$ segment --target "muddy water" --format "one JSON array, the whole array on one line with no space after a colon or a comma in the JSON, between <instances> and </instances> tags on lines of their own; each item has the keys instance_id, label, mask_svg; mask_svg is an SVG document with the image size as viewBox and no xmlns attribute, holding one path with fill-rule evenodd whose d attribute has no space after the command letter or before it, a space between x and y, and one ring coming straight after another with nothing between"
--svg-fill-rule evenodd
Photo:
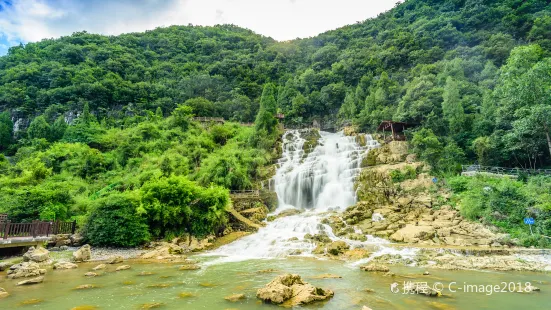
<instances>
[{"instance_id":1,"label":"muddy water","mask_svg":"<svg viewBox=\"0 0 551 310\"><path fill-rule=\"evenodd\" d=\"M336 295L329 302L310 305L307 309L361 309L364 305L377 309L549 309L551 302L551 273L514 273L430 270L431 275L422 276L424 270L408 267L391 268L397 277L386 277L379 274L364 272L343 262L318 260L305 258L270 260L253 260L237 262L216 263L216 257L198 257L202 262L202 269L194 271L178 271L178 264L142 263L131 263L131 270L114 272L115 266L110 266L97 278L85 278L84 274L97 264L81 264L77 270L48 270L44 283L25 287L15 287L16 280L9 280L2 274L0 285L12 295L0 301L0 309L71 309L78 306L92 306L98 309L140 309L144 304L161 303L160 309L278 309L274 306L260 303L255 297L256 290L273 279L278 274L288 272L300 274L305 280L317 286L334 290ZM390 285L395 282L401 287L404 281L425 281L432 286L437 282L441 282L444 296L437 298L391 292ZM486 290L489 285L505 286L502 282L515 284L510 287L529 282L540 288L541 292L528 293L506 292L492 293ZM234 303L226 301L223 297L235 293L244 293L248 299ZM462 292L466 285L485 285L485 292ZM339 275L341 279L319 279L314 277L328 273ZM93 283L97 288L75 291L75 286ZM146 276L138 275L142 271L154 273ZM457 292L449 292L450 282L457 282L450 287ZM23 304L33 300L38 303L27 305ZM259 272L267 269L275 270L270 272Z\"/></svg>"}]
</instances>

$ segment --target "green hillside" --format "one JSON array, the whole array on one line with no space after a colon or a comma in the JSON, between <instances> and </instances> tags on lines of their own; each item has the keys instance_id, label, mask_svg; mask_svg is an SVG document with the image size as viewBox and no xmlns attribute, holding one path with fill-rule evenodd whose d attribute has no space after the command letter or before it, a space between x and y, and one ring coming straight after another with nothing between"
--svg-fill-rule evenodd
<instances>
[{"instance_id":1,"label":"green hillside","mask_svg":"<svg viewBox=\"0 0 551 310\"><path fill-rule=\"evenodd\" d=\"M370 133L382 120L390 119L419 125L408 134L416 154L433 167L435 173L456 173L460 164L476 162L485 165L534 168L551 166L551 0L461 1L408 0L378 17L305 39L281 43L230 24L212 27L175 26L139 33L108 36L79 32L72 35L11 48L6 56L0 58L0 130L0 159L0 212L7 211L19 220L76 218L93 233L92 222L116 223L117 212L126 212L123 218L143 233L129 246L154 237L186 232L202 236L219 228L226 220L223 210L228 203L228 190L253 189L256 183L268 177L265 167L275 159L279 132L274 113L285 113L285 124L290 127L309 126L315 119L328 129L352 124ZM193 116L220 117L232 122L206 128L191 120ZM102 239L95 233L90 236L99 244L121 244ZM238 125L257 121L255 127ZM115 205L129 206L118 210Z\"/></svg>"}]
</instances>

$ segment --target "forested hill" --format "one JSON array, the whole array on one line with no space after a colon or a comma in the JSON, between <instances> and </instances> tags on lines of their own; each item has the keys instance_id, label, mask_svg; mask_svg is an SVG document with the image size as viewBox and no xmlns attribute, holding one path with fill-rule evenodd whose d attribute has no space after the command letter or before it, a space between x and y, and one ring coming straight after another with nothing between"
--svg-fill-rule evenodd
<instances>
[{"instance_id":1,"label":"forested hill","mask_svg":"<svg viewBox=\"0 0 551 310\"><path fill-rule=\"evenodd\" d=\"M273 82L278 86L277 103L288 124L301 126L315 119L332 121L338 111L338 124L353 123L370 130L383 119L401 120L422 125L440 137L440 144L459 160L464 156L488 164L515 166L541 166L549 160L542 120L522 107L538 105L539 113L549 113L549 52L551 48L551 8L549 0L453 1L409 0L376 18L328 32L312 38L287 42L278 42L238 27L228 25L212 27L174 26L150 31L109 37L81 32L65 37L11 48L8 55L0 58L0 107L15 124L15 139L8 141L11 133L2 133L2 148L12 154L18 146L7 146L25 137L25 129L33 118L43 113L50 124L62 113L70 122L87 101L94 115L110 124L119 124L126 115L142 115L159 107L165 115L189 99L205 98L188 103L198 116L218 116L247 123L254 120L263 84Z\"/></svg>"}]
</instances>

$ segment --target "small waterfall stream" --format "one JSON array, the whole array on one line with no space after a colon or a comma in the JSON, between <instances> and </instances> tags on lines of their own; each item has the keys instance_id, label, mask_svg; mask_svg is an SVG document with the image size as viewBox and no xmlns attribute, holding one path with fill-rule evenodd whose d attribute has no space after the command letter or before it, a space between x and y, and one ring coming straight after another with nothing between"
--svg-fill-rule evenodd
<instances>
[{"instance_id":1,"label":"small waterfall stream","mask_svg":"<svg viewBox=\"0 0 551 310\"><path fill-rule=\"evenodd\" d=\"M341 132L335 133L321 132L317 146L306 155L303 149L306 141L298 130L290 130L283 137L283 154L278 164L279 166L271 183L278 197L278 207L274 214L290 209L297 209L304 212L296 215L282 217L270 222L256 233L224 246L210 253L210 255L226 256L226 261L260 258L278 258L290 255L310 255L315 245L304 238L306 234L315 235L323 232L332 240L342 240L332 232L331 226L321 223L324 211L342 211L355 203L356 197L354 187L354 180L360 170L361 161L370 150L379 146L378 142L369 135L365 135L365 146L360 146L354 137L346 136ZM368 244L389 243L385 240L368 236ZM353 246L358 246L359 241L345 240Z\"/></svg>"}]
</instances>

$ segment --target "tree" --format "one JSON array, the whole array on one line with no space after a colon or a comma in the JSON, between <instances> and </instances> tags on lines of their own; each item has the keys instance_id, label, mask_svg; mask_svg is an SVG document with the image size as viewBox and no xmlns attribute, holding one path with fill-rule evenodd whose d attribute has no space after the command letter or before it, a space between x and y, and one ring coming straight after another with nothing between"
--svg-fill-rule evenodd
<instances>
[{"instance_id":1,"label":"tree","mask_svg":"<svg viewBox=\"0 0 551 310\"><path fill-rule=\"evenodd\" d=\"M2 113L0 113L0 151L3 151L7 149L13 142L13 127L14 125L7 111Z\"/></svg>"},{"instance_id":2,"label":"tree","mask_svg":"<svg viewBox=\"0 0 551 310\"><path fill-rule=\"evenodd\" d=\"M344 100L344 102L340 108L338 113L338 117L342 120L347 120L349 121L353 119L356 115L357 109L355 103L355 98L354 93L350 92L348 92Z\"/></svg>"},{"instance_id":3,"label":"tree","mask_svg":"<svg viewBox=\"0 0 551 310\"><path fill-rule=\"evenodd\" d=\"M260 108L255 121L255 127L258 133L263 130L270 134L274 133L276 129L278 121L275 117L277 110L275 96L275 84L269 83L264 86L264 88L260 102Z\"/></svg>"},{"instance_id":4,"label":"tree","mask_svg":"<svg viewBox=\"0 0 551 310\"><path fill-rule=\"evenodd\" d=\"M206 99L201 97L196 97L198 98L193 98L188 100L183 104L192 108L192 111L194 115L202 117L210 117L215 116L215 107L214 103Z\"/></svg>"},{"instance_id":5,"label":"tree","mask_svg":"<svg viewBox=\"0 0 551 310\"><path fill-rule=\"evenodd\" d=\"M413 139L412 137L411 143L413 147L413 151L420 159L425 161L429 164L434 168L436 168L441 155L443 150L442 143L438 139L436 135L429 129L423 128L413 134Z\"/></svg>"},{"instance_id":6,"label":"tree","mask_svg":"<svg viewBox=\"0 0 551 310\"><path fill-rule=\"evenodd\" d=\"M448 77L444 89L443 96L442 109L444 116L448 123L449 132L456 134L462 132L463 126L465 119L464 110L461 101L458 84L452 77Z\"/></svg>"},{"instance_id":7,"label":"tree","mask_svg":"<svg viewBox=\"0 0 551 310\"><path fill-rule=\"evenodd\" d=\"M27 134L30 140L31 139L44 139L51 140L51 131L50 126L47 122L44 116L41 115L33 119L29 126L27 130Z\"/></svg>"},{"instance_id":8,"label":"tree","mask_svg":"<svg viewBox=\"0 0 551 310\"><path fill-rule=\"evenodd\" d=\"M67 128L67 124L63 116L59 116L52 125L50 129L50 141L52 142L61 140L63 137Z\"/></svg>"}]
</instances>

